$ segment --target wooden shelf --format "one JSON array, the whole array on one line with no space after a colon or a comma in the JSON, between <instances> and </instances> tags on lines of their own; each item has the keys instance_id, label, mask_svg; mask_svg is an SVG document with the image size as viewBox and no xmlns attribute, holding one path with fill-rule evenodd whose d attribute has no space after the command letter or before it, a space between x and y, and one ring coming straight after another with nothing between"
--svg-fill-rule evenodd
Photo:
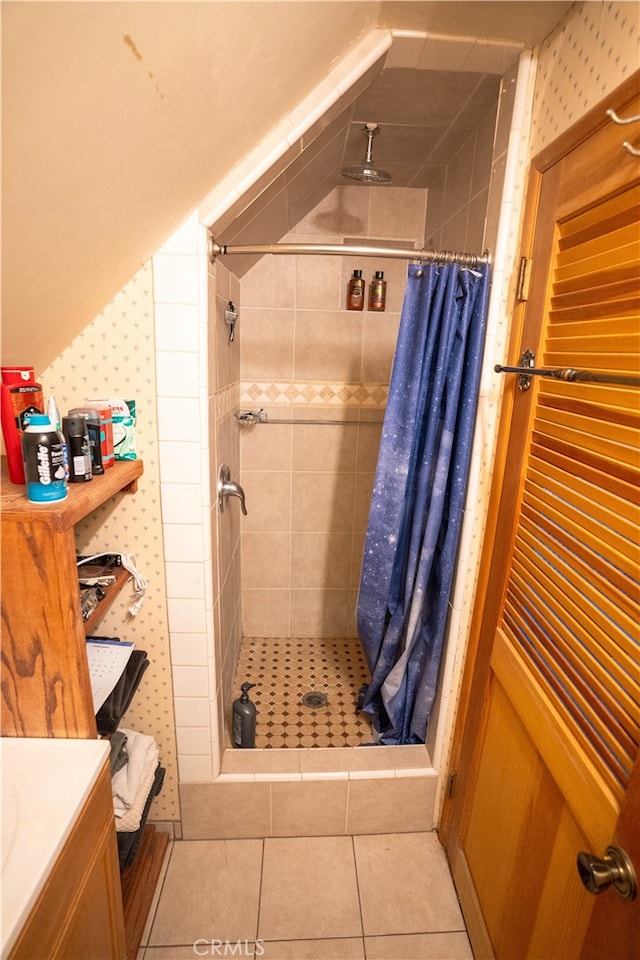
<instances>
[{"instance_id":1,"label":"wooden shelf","mask_svg":"<svg viewBox=\"0 0 640 960\"><path fill-rule=\"evenodd\" d=\"M124 586L131 577L131 573L122 566L109 569L109 574L115 577L115 583L104 587L105 595L96 608L84 623L84 627L85 635L89 636L94 634L96 626L103 618ZM81 568L85 572L87 576L91 576L91 571L96 569L86 565Z\"/></svg>"},{"instance_id":2,"label":"wooden shelf","mask_svg":"<svg viewBox=\"0 0 640 960\"><path fill-rule=\"evenodd\" d=\"M6 462L2 464L1 507L3 595L2 602L2 735L42 737L96 737L96 727L86 653L85 629L80 610L74 527L83 518L123 491L134 491L143 469L143 461L121 461L87 483L70 485L66 500L50 504L33 504L26 500L25 488L9 482ZM109 607L104 600L86 626L93 629ZM111 592L110 603L125 582L124 577Z\"/></svg>"},{"instance_id":3,"label":"wooden shelf","mask_svg":"<svg viewBox=\"0 0 640 960\"><path fill-rule=\"evenodd\" d=\"M45 504L34 504L27 500L24 486L11 483L9 479L6 458L2 458L1 483L1 505L2 513L12 520L35 520L47 523L59 530L69 529L120 491L135 492L138 479L144 470L142 460L128 461L116 461L113 467L107 469L103 475L95 476L87 483L68 485L68 494L66 500Z\"/></svg>"}]
</instances>

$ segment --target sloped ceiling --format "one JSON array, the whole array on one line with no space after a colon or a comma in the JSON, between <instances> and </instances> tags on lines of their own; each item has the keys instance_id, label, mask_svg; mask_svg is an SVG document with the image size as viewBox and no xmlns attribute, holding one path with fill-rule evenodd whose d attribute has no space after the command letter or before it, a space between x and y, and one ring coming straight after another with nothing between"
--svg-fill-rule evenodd
<instances>
[{"instance_id":1,"label":"sloped ceiling","mask_svg":"<svg viewBox=\"0 0 640 960\"><path fill-rule=\"evenodd\" d=\"M458 35L461 21L475 34L533 44L543 38L571 5L564 3L339 2L58 2L14 2L2 2L2 360L6 363L30 363L40 372L112 298L201 201L280 122L375 25ZM320 176L325 193L336 183ZM353 112L341 120L359 121Z\"/></svg>"}]
</instances>

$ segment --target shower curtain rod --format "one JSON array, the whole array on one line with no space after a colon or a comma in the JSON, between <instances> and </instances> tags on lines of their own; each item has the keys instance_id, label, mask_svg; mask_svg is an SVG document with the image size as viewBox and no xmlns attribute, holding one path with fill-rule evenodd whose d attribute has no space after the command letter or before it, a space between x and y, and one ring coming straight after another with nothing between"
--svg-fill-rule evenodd
<instances>
[{"instance_id":1,"label":"shower curtain rod","mask_svg":"<svg viewBox=\"0 0 640 960\"><path fill-rule=\"evenodd\" d=\"M209 259L213 264L218 256L231 255L278 254L338 255L412 260L427 264L436 263L440 265L459 264L464 267L473 268L490 262L490 255L487 250L481 255L468 253L428 249L411 250L406 248L345 245L284 243L267 245L229 245L217 243L214 236L209 235Z\"/></svg>"}]
</instances>

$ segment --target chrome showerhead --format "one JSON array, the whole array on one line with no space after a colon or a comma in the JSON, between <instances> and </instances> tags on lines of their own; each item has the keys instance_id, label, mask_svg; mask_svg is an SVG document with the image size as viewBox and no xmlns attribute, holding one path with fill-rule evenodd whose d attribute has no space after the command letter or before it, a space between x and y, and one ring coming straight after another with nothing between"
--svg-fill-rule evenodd
<instances>
[{"instance_id":1,"label":"chrome showerhead","mask_svg":"<svg viewBox=\"0 0 640 960\"><path fill-rule=\"evenodd\" d=\"M376 167L372 155L372 143L374 136L378 135L380 130L377 124L368 122L362 130L367 138L367 146L365 155L360 165L343 168L341 172L342 176L365 183L390 183L392 178L389 173Z\"/></svg>"}]
</instances>

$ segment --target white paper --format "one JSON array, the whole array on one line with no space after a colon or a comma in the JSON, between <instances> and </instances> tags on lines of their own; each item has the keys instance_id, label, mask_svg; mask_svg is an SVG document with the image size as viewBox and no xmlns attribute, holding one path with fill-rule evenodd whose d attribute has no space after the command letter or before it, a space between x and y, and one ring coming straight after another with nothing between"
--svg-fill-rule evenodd
<instances>
[{"instance_id":1,"label":"white paper","mask_svg":"<svg viewBox=\"0 0 640 960\"><path fill-rule=\"evenodd\" d=\"M112 691L123 673L135 645L127 641L87 639L86 646L94 709L96 714Z\"/></svg>"}]
</instances>

